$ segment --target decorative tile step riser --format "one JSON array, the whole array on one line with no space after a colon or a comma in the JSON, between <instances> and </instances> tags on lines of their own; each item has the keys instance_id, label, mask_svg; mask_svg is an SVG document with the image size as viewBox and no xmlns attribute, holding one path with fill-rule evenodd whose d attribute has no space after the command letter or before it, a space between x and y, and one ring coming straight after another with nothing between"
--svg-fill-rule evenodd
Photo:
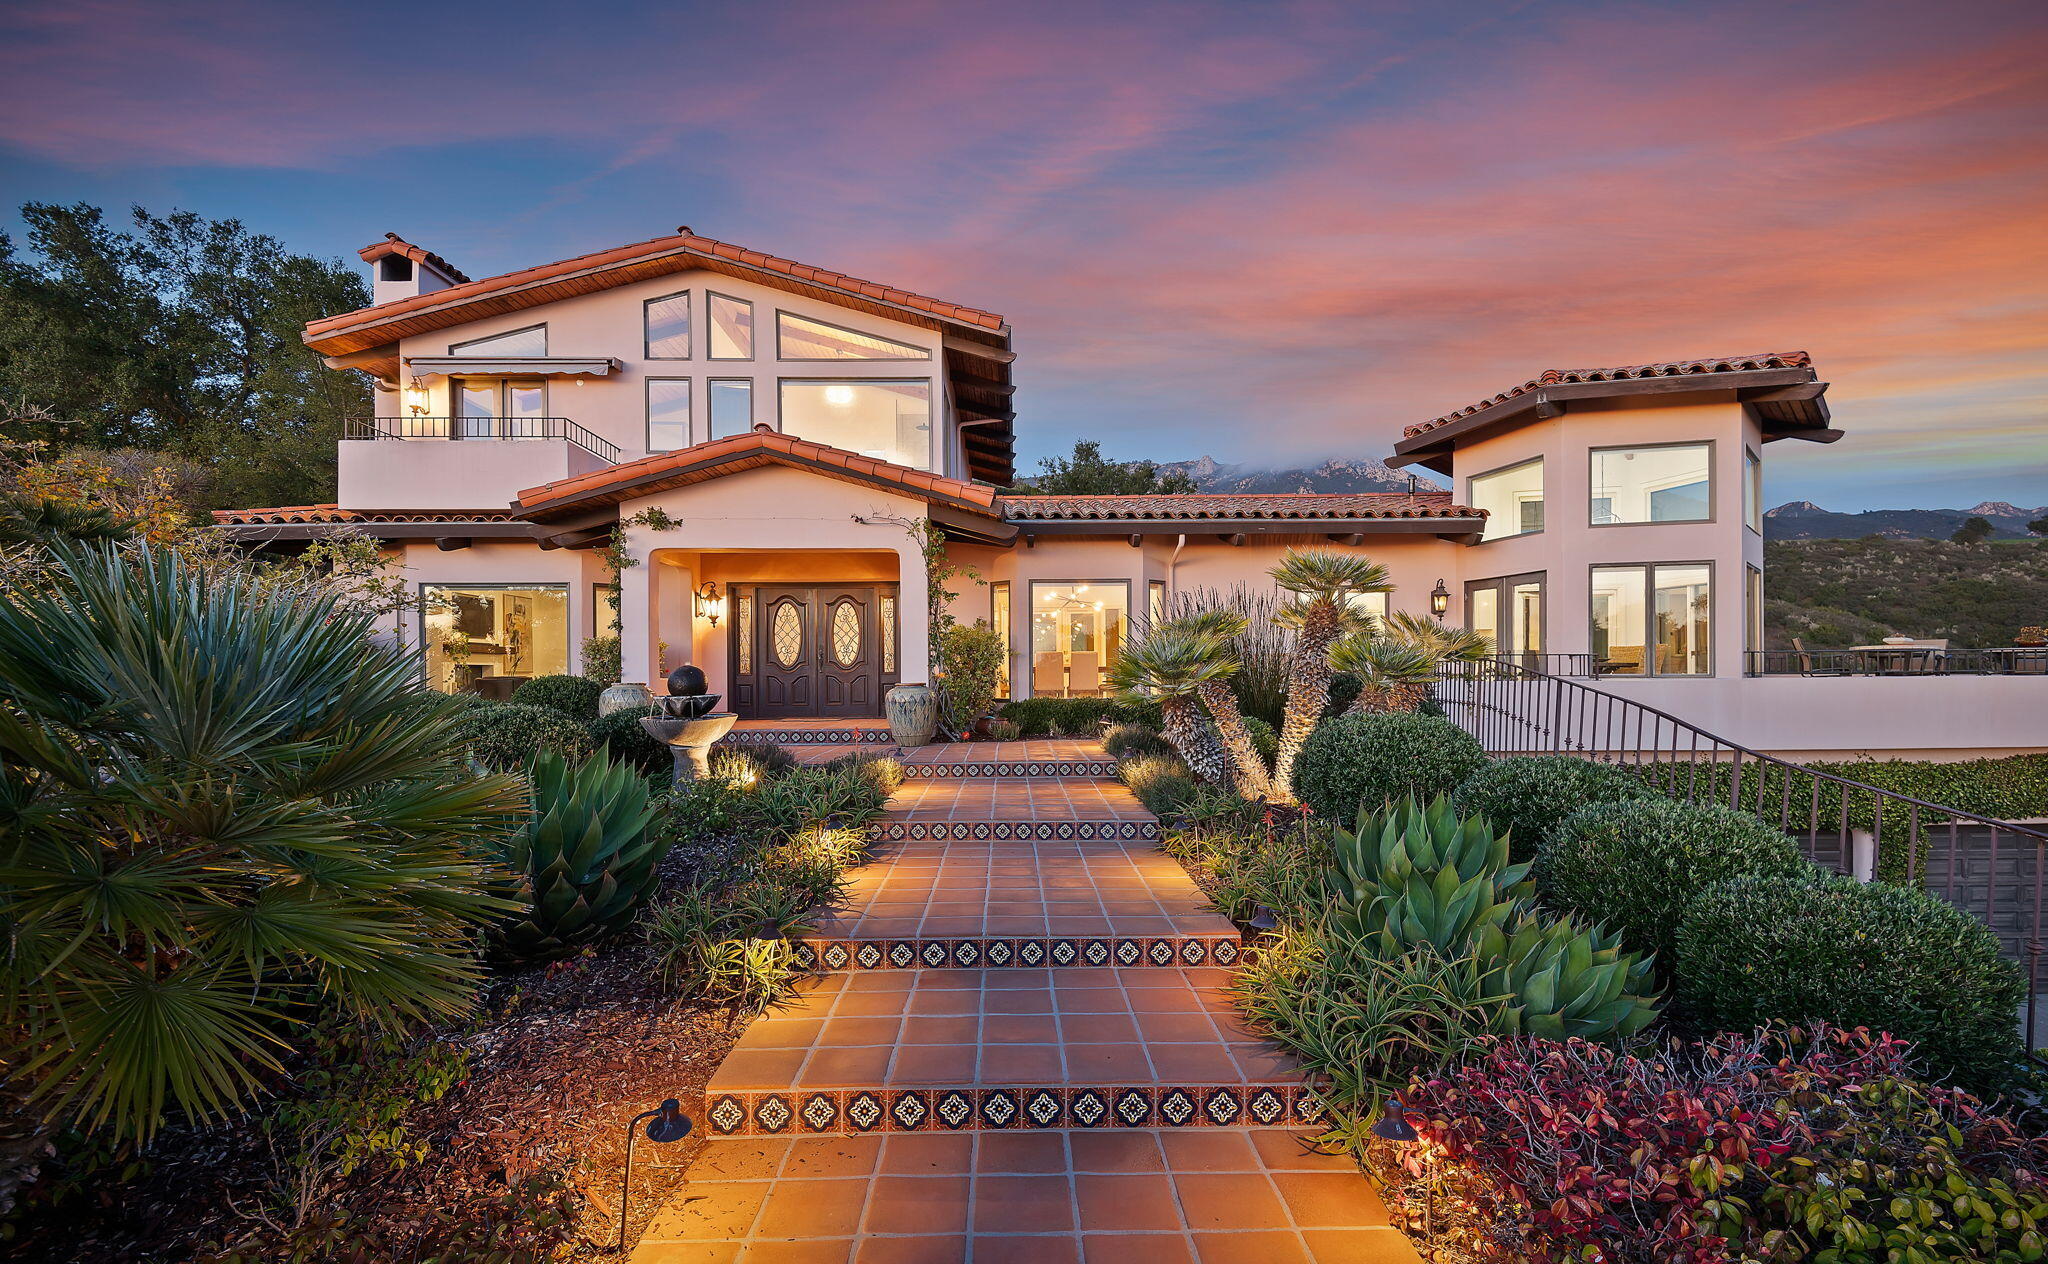
<instances>
[{"instance_id":1,"label":"decorative tile step riser","mask_svg":"<svg viewBox=\"0 0 2048 1264\"><path fill-rule=\"evenodd\" d=\"M1022 760L1018 761L979 761L950 763L904 764L904 773L907 779L972 779L1049 778L1079 778L1098 779L1115 777L1118 765L1114 760L1059 761L1045 760Z\"/></svg>"},{"instance_id":2,"label":"decorative tile step riser","mask_svg":"<svg viewBox=\"0 0 2048 1264\"><path fill-rule=\"evenodd\" d=\"M1245 952L1240 936L1233 935L1144 938L943 938L908 940L841 940L812 938L792 941L796 965L805 970L827 973L928 969L1108 968L1236 966Z\"/></svg>"},{"instance_id":3,"label":"decorative tile step riser","mask_svg":"<svg viewBox=\"0 0 2048 1264\"><path fill-rule=\"evenodd\" d=\"M768 1091L712 1094L704 1104L711 1138L786 1135L853 1135L876 1133L1122 1128L1213 1128L1320 1125L1326 1112L1320 1097L1306 1085L1288 1084L1198 1086L1024 1086L1004 1088L947 1088Z\"/></svg>"},{"instance_id":4,"label":"decorative tile step riser","mask_svg":"<svg viewBox=\"0 0 2048 1264\"><path fill-rule=\"evenodd\" d=\"M1158 841L1162 835L1157 820L1103 821L881 821L876 828L879 841L960 841L964 842L1035 841Z\"/></svg>"},{"instance_id":5,"label":"decorative tile step riser","mask_svg":"<svg viewBox=\"0 0 2048 1264\"><path fill-rule=\"evenodd\" d=\"M867 744L895 745L893 735L888 728L799 728L795 729L753 729L731 732L716 744L723 745L772 744L778 745Z\"/></svg>"}]
</instances>

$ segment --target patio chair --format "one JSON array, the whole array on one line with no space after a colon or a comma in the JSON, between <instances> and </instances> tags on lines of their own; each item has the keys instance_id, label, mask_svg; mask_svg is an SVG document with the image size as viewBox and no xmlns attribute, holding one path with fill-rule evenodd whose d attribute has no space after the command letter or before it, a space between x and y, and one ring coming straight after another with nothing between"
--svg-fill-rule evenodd
<instances>
[{"instance_id":1,"label":"patio chair","mask_svg":"<svg viewBox=\"0 0 2048 1264\"><path fill-rule=\"evenodd\" d=\"M1949 642L1948 638L1917 638L1906 648L1926 651L1926 653L1915 655L1907 671L1916 673L1940 673L1946 671L1947 665Z\"/></svg>"},{"instance_id":2,"label":"patio chair","mask_svg":"<svg viewBox=\"0 0 2048 1264\"><path fill-rule=\"evenodd\" d=\"M1850 669L1838 659L1828 662L1816 663L1812 653L1805 647L1801 638L1793 637L1791 641L1799 674L1806 676L1840 676L1850 674Z\"/></svg>"}]
</instances>

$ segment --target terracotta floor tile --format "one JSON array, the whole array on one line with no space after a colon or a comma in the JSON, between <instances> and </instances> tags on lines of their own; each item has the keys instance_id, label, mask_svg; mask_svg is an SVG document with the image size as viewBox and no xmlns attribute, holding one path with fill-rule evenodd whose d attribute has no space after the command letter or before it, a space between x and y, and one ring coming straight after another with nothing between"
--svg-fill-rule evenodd
<instances>
[{"instance_id":1,"label":"terracotta floor tile","mask_svg":"<svg viewBox=\"0 0 2048 1264\"><path fill-rule=\"evenodd\" d=\"M1194 1233L1193 1239L1200 1264L1311 1264L1311 1258L1295 1233L1267 1231L1235 1233Z\"/></svg>"},{"instance_id":2,"label":"terracotta floor tile","mask_svg":"<svg viewBox=\"0 0 2048 1264\"><path fill-rule=\"evenodd\" d=\"M1260 1155L1243 1132L1225 1129L1163 1131L1159 1139L1165 1154L1168 1167L1176 1173L1259 1172L1262 1166Z\"/></svg>"},{"instance_id":3,"label":"terracotta floor tile","mask_svg":"<svg viewBox=\"0 0 2048 1264\"><path fill-rule=\"evenodd\" d=\"M739 1259L744 1244L739 1242L649 1242L643 1239L642 1244L634 1249L631 1257L633 1264L732 1264Z\"/></svg>"},{"instance_id":4,"label":"terracotta floor tile","mask_svg":"<svg viewBox=\"0 0 2048 1264\"><path fill-rule=\"evenodd\" d=\"M1060 1021L1061 1036L1067 1041L1093 1043L1135 1043L1138 1038L1138 1027L1131 1017L1123 1014L1076 1014L1063 1012Z\"/></svg>"},{"instance_id":5,"label":"terracotta floor tile","mask_svg":"<svg viewBox=\"0 0 2048 1264\"><path fill-rule=\"evenodd\" d=\"M742 1258L742 1264L847 1264L855 1245L851 1238L784 1242L765 1240L750 1243Z\"/></svg>"},{"instance_id":6,"label":"terracotta floor tile","mask_svg":"<svg viewBox=\"0 0 2048 1264\"><path fill-rule=\"evenodd\" d=\"M978 1135L974 1171L979 1175L1065 1173L1068 1169L1066 1138L1059 1132L983 1132Z\"/></svg>"},{"instance_id":7,"label":"terracotta floor tile","mask_svg":"<svg viewBox=\"0 0 2048 1264\"><path fill-rule=\"evenodd\" d=\"M1193 1245L1185 1235L1177 1233L1104 1233L1100 1234L1084 1234L1081 1242L1085 1264L1194 1264Z\"/></svg>"},{"instance_id":8,"label":"terracotta floor tile","mask_svg":"<svg viewBox=\"0 0 2048 1264\"><path fill-rule=\"evenodd\" d=\"M850 1237L858 1230L867 1200L868 1182L858 1180L777 1180L762 1210L755 1236L765 1238L794 1237Z\"/></svg>"},{"instance_id":9,"label":"terracotta floor tile","mask_svg":"<svg viewBox=\"0 0 2048 1264\"><path fill-rule=\"evenodd\" d=\"M801 1086L822 1088L875 1086L884 1083L894 1050L885 1046L862 1046L849 1048L819 1048L811 1056L794 1083Z\"/></svg>"},{"instance_id":10,"label":"terracotta floor tile","mask_svg":"<svg viewBox=\"0 0 2048 1264\"><path fill-rule=\"evenodd\" d=\"M1108 1174L1087 1174L1074 1177L1074 1194L1081 1227L1085 1231L1182 1231L1182 1223L1174 1186L1165 1174L1114 1175Z\"/></svg>"},{"instance_id":11,"label":"terracotta floor tile","mask_svg":"<svg viewBox=\"0 0 2048 1264\"><path fill-rule=\"evenodd\" d=\"M1242 1174L1201 1174L1175 1173L1173 1179L1190 1229L1281 1229L1289 1226L1287 1210L1266 1183L1247 1181Z\"/></svg>"},{"instance_id":12,"label":"terracotta floor tile","mask_svg":"<svg viewBox=\"0 0 2048 1264\"><path fill-rule=\"evenodd\" d=\"M1251 1129L1248 1135L1267 1169L1273 1171L1335 1171L1353 1173L1358 1171L1357 1163L1347 1154L1318 1152L1308 1144L1314 1134L1298 1133L1284 1129Z\"/></svg>"},{"instance_id":13,"label":"terracotta floor tile","mask_svg":"<svg viewBox=\"0 0 2048 1264\"><path fill-rule=\"evenodd\" d=\"M646 1229L645 1240L656 1241L742 1237L751 1230L770 1187L769 1183L688 1181L678 1193L672 1195Z\"/></svg>"},{"instance_id":14,"label":"terracotta floor tile","mask_svg":"<svg viewBox=\"0 0 2048 1264\"><path fill-rule=\"evenodd\" d=\"M981 1027L981 1041L988 1044L1030 1044L1046 1042L1054 1036L1056 1029L1045 1014L992 1014L983 1019ZM1066 1035L1063 1025L1056 1030L1067 1039L1074 1038Z\"/></svg>"},{"instance_id":15,"label":"terracotta floor tile","mask_svg":"<svg viewBox=\"0 0 2048 1264\"><path fill-rule=\"evenodd\" d=\"M1421 1258L1415 1247L1404 1234L1392 1228L1340 1230L1303 1229L1303 1236L1315 1264L1420 1264Z\"/></svg>"},{"instance_id":16,"label":"terracotta floor tile","mask_svg":"<svg viewBox=\"0 0 2048 1264\"><path fill-rule=\"evenodd\" d=\"M866 1176L874 1172L879 1162L883 1138L876 1136L859 1137L802 1137L791 1140L788 1156L780 1172L781 1180Z\"/></svg>"},{"instance_id":17,"label":"terracotta floor tile","mask_svg":"<svg viewBox=\"0 0 2048 1264\"><path fill-rule=\"evenodd\" d=\"M1156 1013L1140 1012L1135 1015L1136 1024L1146 1041L1169 1042L1201 1041L1218 1042L1221 1038L1213 1022L1203 1013Z\"/></svg>"},{"instance_id":18,"label":"terracotta floor tile","mask_svg":"<svg viewBox=\"0 0 2048 1264\"><path fill-rule=\"evenodd\" d=\"M1006 1045L984 1044L981 1048L977 1083L988 1085L1060 1084L1066 1082L1067 1074L1060 1045Z\"/></svg>"},{"instance_id":19,"label":"terracotta floor tile","mask_svg":"<svg viewBox=\"0 0 2048 1264\"><path fill-rule=\"evenodd\" d=\"M1149 1044L1145 1046L1159 1083L1209 1084L1237 1082L1239 1074L1238 1065L1223 1046L1212 1044Z\"/></svg>"},{"instance_id":20,"label":"terracotta floor tile","mask_svg":"<svg viewBox=\"0 0 2048 1264\"><path fill-rule=\"evenodd\" d=\"M806 1050L752 1050L736 1049L730 1052L710 1081L713 1091L786 1088L794 1083L807 1055Z\"/></svg>"},{"instance_id":21,"label":"terracotta floor tile","mask_svg":"<svg viewBox=\"0 0 2048 1264\"><path fill-rule=\"evenodd\" d=\"M980 1033L980 1018L972 1015L935 1017L914 1014L904 1018L898 1042L905 1045L924 1045L955 1046L976 1044Z\"/></svg>"},{"instance_id":22,"label":"terracotta floor tile","mask_svg":"<svg viewBox=\"0 0 2048 1264\"><path fill-rule=\"evenodd\" d=\"M690 1180L763 1180L773 1178L790 1148L790 1140L774 1138L734 1138L709 1141L689 1166Z\"/></svg>"},{"instance_id":23,"label":"terracotta floor tile","mask_svg":"<svg viewBox=\"0 0 2048 1264\"><path fill-rule=\"evenodd\" d=\"M857 1243L853 1264L963 1264L968 1258L968 1239L963 1236L939 1236L891 1237L866 1237Z\"/></svg>"},{"instance_id":24,"label":"terracotta floor tile","mask_svg":"<svg viewBox=\"0 0 2048 1264\"><path fill-rule=\"evenodd\" d=\"M1136 1130L1077 1131L1069 1135L1073 1166L1076 1172L1131 1174L1166 1171L1159 1142L1160 1130L1140 1129Z\"/></svg>"},{"instance_id":25,"label":"terracotta floor tile","mask_svg":"<svg viewBox=\"0 0 2048 1264\"><path fill-rule=\"evenodd\" d=\"M1078 1241L1072 1237L1012 1236L991 1236L977 1235L972 1242L972 1258L975 1264L1080 1264Z\"/></svg>"},{"instance_id":26,"label":"terracotta floor tile","mask_svg":"<svg viewBox=\"0 0 2048 1264\"><path fill-rule=\"evenodd\" d=\"M993 1175L974 1178L973 1227L977 1234L1043 1233L1069 1231L1074 1228L1074 1212L1069 1182L1065 1175ZM976 1259L980 1260L980 1249L977 1244Z\"/></svg>"},{"instance_id":27,"label":"terracotta floor tile","mask_svg":"<svg viewBox=\"0 0 2048 1264\"><path fill-rule=\"evenodd\" d=\"M1278 1172L1272 1177L1296 1225L1302 1228L1352 1228L1387 1224L1386 1211L1370 1183L1361 1174L1330 1172Z\"/></svg>"},{"instance_id":28,"label":"terracotta floor tile","mask_svg":"<svg viewBox=\"0 0 2048 1264\"><path fill-rule=\"evenodd\" d=\"M971 1180L963 1168L958 1176L922 1177L883 1176L876 1179L870 1193L862 1232L869 1234L959 1234L967 1230Z\"/></svg>"},{"instance_id":29,"label":"terracotta floor tile","mask_svg":"<svg viewBox=\"0 0 2048 1264\"><path fill-rule=\"evenodd\" d=\"M887 1136L878 1170L884 1175L925 1175L963 1173L971 1170L974 1140L971 1134L939 1133L935 1134L904 1133Z\"/></svg>"},{"instance_id":30,"label":"terracotta floor tile","mask_svg":"<svg viewBox=\"0 0 2048 1264\"><path fill-rule=\"evenodd\" d=\"M903 1020L899 1015L869 1017L835 1017L826 1021L817 1037L816 1043L842 1046L863 1045L892 1045L898 1043Z\"/></svg>"},{"instance_id":31,"label":"terracotta floor tile","mask_svg":"<svg viewBox=\"0 0 2048 1264\"><path fill-rule=\"evenodd\" d=\"M1066 1045L1065 1052L1070 1083L1104 1085L1120 1083L1149 1084L1155 1082L1145 1047L1138 1044L1077 1044Z\"/></svg>"}]
</instances>

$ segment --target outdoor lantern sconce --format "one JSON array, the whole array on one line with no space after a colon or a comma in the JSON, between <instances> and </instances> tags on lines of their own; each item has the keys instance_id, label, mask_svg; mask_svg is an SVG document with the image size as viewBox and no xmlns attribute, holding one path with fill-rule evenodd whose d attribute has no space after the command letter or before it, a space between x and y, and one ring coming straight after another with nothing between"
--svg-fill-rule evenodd
<instances>
[{"instance_id":1,"label":"outdoor lantern sconce","mask_svg":"<svg viewBox=\"0 0 2048 1264\"><path fill-rule=\"evenodd\" d=\"M692 1129L692 1121L680 1111L678 1099L663 1100L658 1108L636 1115L627 1125L625 1169L622 1181L618 1254L624 1255L626 1243L633 1150L638 1125L646 1121L644 1132L648 1139L657 1143L671 1143L687 1136Z\"/></svg>"},{"instance_id":2,"label":"outdoor lantern sconce","mask_svg":"<svg viewBox=\"0 0 2048 1264\"><path fill-rule=\"evenodd\" d=\"M725 598L719 594L714 582L707 581L693 593L695 613L715 627L725 612Z\"/></svg>"},{"instance_id":3,"label":"outdoor lantern sconce","mask_svg":"<svg viewBox=\"0 0 2048 1264\"><path fill-rule=\"evenodd\" d=\"M1439 579L1437 584L1430 594L1430 605L1433 615L1441 620L1448 610L1450 602L1450 593L1443 580Z\"/></svg>"},{"instance_id":4,"label":"outdoor lantern sconce","mask_svg":"<svg viewBox=\"0 0 2048 1264\"><path fill-rule=\"evenodd\" d=\"M426 382L421 377L411 377L405 392L409 414L416 417L424 416L429 410L429 396Z\"/></svg>"}]
</instances>

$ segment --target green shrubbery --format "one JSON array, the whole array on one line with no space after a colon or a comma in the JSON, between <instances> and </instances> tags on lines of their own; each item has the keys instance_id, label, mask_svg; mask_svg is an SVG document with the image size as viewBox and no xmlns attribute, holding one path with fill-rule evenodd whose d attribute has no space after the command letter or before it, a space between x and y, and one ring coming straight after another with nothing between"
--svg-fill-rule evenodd
<instances>
[{"instance_id":1,"label":"green shrubbery","mask_svg":"<svg viewBox=\"0 0 2048 1264\"><path fill-rule=\"evenodd\" d=\"M1705 888L1724 880L1747 877L1776 881L1795 881L1816 871L1785 834L1750 814L1716 804L1690 804L1660 797L1612 803L1596 803L1564 818L1551 833L1533 866L1537 887L1546 906L1597 921L1619 932L1631 950L1657 954L1661 968L1670 972L1673 937L1689 902Z\"/></svg>"},{"instance_id":2,"label":"green shrubbery","mask_svg":"<svg viewBox=\"0 0 2048 1264\"><path fill-rule=\"evenodd\" d=\"M2001 1087L2025 1052L2015 1018L2027 991L2019 968L2002 958L1996 936L1974 917L1921 890L1821 874L1817 869L1807 878L1750 877L1711 886L1692 901L1675 935L1676 994L1687 1014L1708 1028L1742 1030L1775 1019L1797 1022L1817 1019L1887 1031L1914 1042L1921 1060L1938 1075L1981 1087Z\"/></svg>"},{"instance_id":3,"label":"green shrubbery","mask_svg":"<svg viewBox=\"0 0 2048 1264\"><path fill-rule=\"evenodd\" d=\"M561 711L549 707L512 703L481 703L462 708L455 733L459 746L484 767L498 771L518 771L535 752L551 751L567 759L578 760L592 752L592 738L584 726Z\"/></svg>"},{"instance_id":4,"label":"green shrubbery","mask_svg":"<svg viewBox=\"0 0 2048 1264\"><path fill-rule=\"evenodd\" d=\"M1405 796L1430 797L1451 792L1484 765L1488 757L1476 740L1447 720L1412 714L1397 713L1355 717L1325 719L1308 739L1296 764L1295 783L1302 802L1319 816L1347 824L1362 810L1374 812Z\"/></svg>"},{"instance_id":5,"label":"green shrubbery","mask_svg":"<svg viewBox=\"0 0 2048 1264\"><path fill-rule=\"evenodd\" d=\"M1141 755L1175 757L1174 749L1156 730L1144 725L1132 723L1121 723L1109 726L1103 733L1102 744L1110 756L1120 759Z\"/></svg>"},{"instance_id":6,"label":"green shrubbery","mask_svg":"<svg viewBox=\"0 0 2048 1264\"><path fill-rule=\"evenodd\" d=\"M588 724L586 730L596 749L606 752L614 759L630 765L644 776L670 775L673 769L673 748L651 736L640 723L640 719L657 714L652 706L626 708L600 717Z\"/></svg>"},{"instance_id":7,"label":"green shrubbery","mask_svg":"<svg viewBox=\"0 0 2048 1264\"><path fill-rule=\"evenodd\" d=\"M945 710L944 727L951 733L966 734L975 722L988 714L995 698L1007 648L1002 637L986 623L978 621L972 625L956 624L944 630L939 643L939 678Z\"/></svg>"},{"instance_id":8,"label":"green shrubbery","mask_svg":"<svg viewBox=\"0 0 2048 1264\"><path fill-rule=\"evenodd\" d=\"M1455 798L1460 811L1484 816L1494 827L1508 834L1515 860L1533 859L1559 821L1586 805L1655 797L1655 792L1626 770L1571 756L1504 757L1487 762L1456 788Z\"/></svg>"},{"instance_id":9,"label":"green shrubbery","mask_svg":"<svg viewBox=\"0 0 2048 1264\"><path fill-rule=\"evenodd\" d=\"M1009 702L1000 707L1000 717L1017 724L1022 737L1056 735L1093 737L1105 721L1140 723L1158 730L1163 722L1157 702L1139 699L1083 698L1058 698L1042 697Z\"/></svg>"},{"instance_id":10,"label":"green shrubbery","mask_svg":"<svg viewBox=\"0 0 2048 1264\"><path fill-rule=\"evenodd\" d=\"M544 675L531 678L514 689L510 701L516 704L551 708L581 723L587 724L597 719L597 702L605 686L596 680L570 675Z\"/></svg>"}]
</instances>

